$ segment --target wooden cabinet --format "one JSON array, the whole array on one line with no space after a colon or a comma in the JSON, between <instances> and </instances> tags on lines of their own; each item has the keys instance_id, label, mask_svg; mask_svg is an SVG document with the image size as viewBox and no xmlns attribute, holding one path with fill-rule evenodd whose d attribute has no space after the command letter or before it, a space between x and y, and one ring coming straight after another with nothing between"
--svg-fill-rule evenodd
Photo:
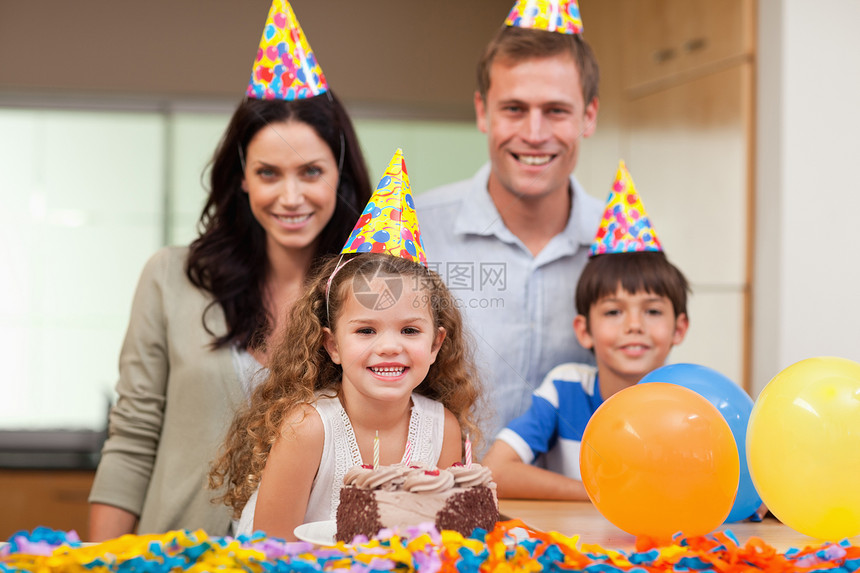
<instances>
[{"instance_id":1,"label":"wooden cabinet","mask_svg":"<svg viewBox=\"0 0 860 573\"><path fill-rule=\"evenodd\" d=\"M633 88L681 74L703 70L742 58L753 50L754 28L754 0L726 0L718 2L711 0L627 0L618 14L625 45L632 49L624 49L623 67L625 87Z\"/></svg>"},{"instance_id":2,"label":"wooden cabinet","mask_svg":"<svg viewBox=\"0 0 860 573\"><path fill-rule=\"evenodd\" d=\"M60 530L75 530L82 539L87 535L88 519L88 498L94 477L94 470L31 470L1 469L0 474L0 540L6 540L15 532L23 529L30 530L41 525Z\"/></svg>"},{"instance_id":3,"label":"wooden cabinet","mask_svg":"<svg viewBox=\"0 0 860 573\"><path fill-rule=\"evenodd\" d=\"M744 64L627 101L626 156L635 180L661 239L671 248L670 256L694 284L714 286L742 285L747 278L746 247L748 243L747 160L751 151L745 128L750 116L744 102L750 89L751 77L750 64Z\"/></svg>"},{"instance_id":4,"label":"wooden cabinet","mask_svg":"<svg viewBox=\"0 0 860 573\"><path fill-rule=\"evenodd\" d=\"M587 174L590 193L605 198L618 159L625 160L668 256L687 275L693 290L689 303L691 325L685 341L671 353L670 362L693 362L714 368L746 388L750 389L750 331L753 194L754 88L755 83L754 30L755 0L581 0L586 39L594 48L601 67L601 104L596 135L584 144L577 172ZM602 171L603 186L593 185L595 165Z\"/></svg>"}]
</instances>

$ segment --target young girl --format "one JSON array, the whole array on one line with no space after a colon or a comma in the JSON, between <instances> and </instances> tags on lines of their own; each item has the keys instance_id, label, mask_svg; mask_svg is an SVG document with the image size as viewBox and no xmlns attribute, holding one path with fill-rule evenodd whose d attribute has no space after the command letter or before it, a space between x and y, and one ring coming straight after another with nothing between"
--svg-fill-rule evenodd
<instances>
[{"instance_id":1,"label":"young girl","mask_svg":"<svg viewBox=\"0 0 860 573\"><path fill-rule=\"evenodd\" d=\"M344 473L354 465L374 463L374 440L378 434L379 465L401 462L408 439L412 448L411 461L445 468L461 459L462 435L468 432L473 440L481 438L471 411L479 394L471 355L463 336L461 315L452 296L438 275L415 262L386 254L364 253L343 259L334 258L322 267L305 295L294 305L284 341L272 354L270 377L254 391L249 406L235 417L221 456L210 473L210 486L230 485L223 499L240 519L235 534L263 530L273 536L294 540L293 528L303 523L335 518Z\"/></svg>"}]
</instances>

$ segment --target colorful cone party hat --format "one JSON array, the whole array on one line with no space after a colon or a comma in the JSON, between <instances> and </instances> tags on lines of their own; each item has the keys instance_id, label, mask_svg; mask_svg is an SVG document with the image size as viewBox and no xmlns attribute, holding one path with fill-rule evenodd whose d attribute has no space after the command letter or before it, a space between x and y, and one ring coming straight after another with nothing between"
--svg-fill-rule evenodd
<instances>
[{"instance_id":1,"label":"colorful cone party hat","mask_svg":"<svg viewBox=\"0 0 860 573\"><path fill-rule=\"evenodd\" d=\"M289 3L285 0L273 0L268 16L254 63L250 81L246 91L247 97L269 100L273 99L292 100L309 98L326 92L328 88L324 75Z\"/></svg>"},{"instance_id":2,"label":"colorful cone party hat","mask_svg":"<svg viewBox=\"0 0 860 573\"><path fill-rule=\"evenodd\" d=\"M611 253L662 251L661 246L638 194L632 179L623 161L620 161L618 171L611 191L607 200L605 211L590 251L590 256Z\"/></svg>"},{"instance_id":3,"label":"colorful cone party hat","mask_svg":"<svg viewBox=\"0 0 860 573\"><path fill-rule=\"evenodd\" d=\"M427 262L422 242L404 158L401 149L397 149L385 173L356 224L341 253L384 252L420 263L427 267Z\"/></svg>"},{"instance_id":4,"label":"colorful cone party hat","mask_svg":"<svg viewBox=\"0 0 860 573\"><path fill-rule=\"evenodd\" d=\"M508 26L537 29L567 34L578 34L582 32L583 27L577 0L518 0L504 23Z\"/></svg>"}]
</instances>

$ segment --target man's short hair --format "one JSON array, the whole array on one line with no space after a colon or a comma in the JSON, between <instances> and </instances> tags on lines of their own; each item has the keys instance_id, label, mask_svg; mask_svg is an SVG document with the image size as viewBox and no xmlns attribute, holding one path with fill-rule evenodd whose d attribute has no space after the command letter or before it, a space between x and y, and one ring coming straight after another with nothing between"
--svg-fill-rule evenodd
<instances>
[{"instance_id":1,"label":"man's short hair","mask_svg":"<svg viewBox=\"0 0 860 573\"><path fill-rule=\"evenodd\" d=\"M690 290L688 282L680 270L669 261L663 252L640 252L603 254L591 258L582 271L576 290L575 301L577 312L588 319L590 310L602 297L614 295L620 287L629 293L647 292L670 299L676 317L683 313L687 315L687 294Z\"/></svg>"},{"instance_id":2,"label":"man's short hair","mask_svg":"<svg viewBox=\"0 0 860 573\"><path fill-rule=\"evenodd\" d=\"M495 60L513 63L535 58L546 58L566 54L572 57L579 72L585 105L589 105L594 98L598 97L599 69L596 58L591 48L579 34L566 34L526 28L503 26L490 42L478 64L477 75L478 90L484 102L490 86L490 69Z\"/></svg>"}]
</instances>

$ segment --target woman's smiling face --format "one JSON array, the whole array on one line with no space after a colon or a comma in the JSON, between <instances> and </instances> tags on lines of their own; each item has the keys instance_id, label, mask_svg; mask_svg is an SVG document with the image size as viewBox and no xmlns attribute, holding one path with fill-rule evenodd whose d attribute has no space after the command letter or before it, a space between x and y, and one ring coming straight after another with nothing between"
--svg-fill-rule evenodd
<instances>
[{"instance_id":1,"label":"woman's smiling face","mask_svg":"<svg viewBox=\"0 0 860 573\"><path fill-rule=\"evenodd\" d=\"M247 147L242 188L248 193L251 210L267 234L267 250L270 256L275 248L290 251L314 249L319 235L328 223L335 210L339 177L336 160L330 148L311 126L297 121L270 123L254 136Z\"/></svg>"}]
</instances>

